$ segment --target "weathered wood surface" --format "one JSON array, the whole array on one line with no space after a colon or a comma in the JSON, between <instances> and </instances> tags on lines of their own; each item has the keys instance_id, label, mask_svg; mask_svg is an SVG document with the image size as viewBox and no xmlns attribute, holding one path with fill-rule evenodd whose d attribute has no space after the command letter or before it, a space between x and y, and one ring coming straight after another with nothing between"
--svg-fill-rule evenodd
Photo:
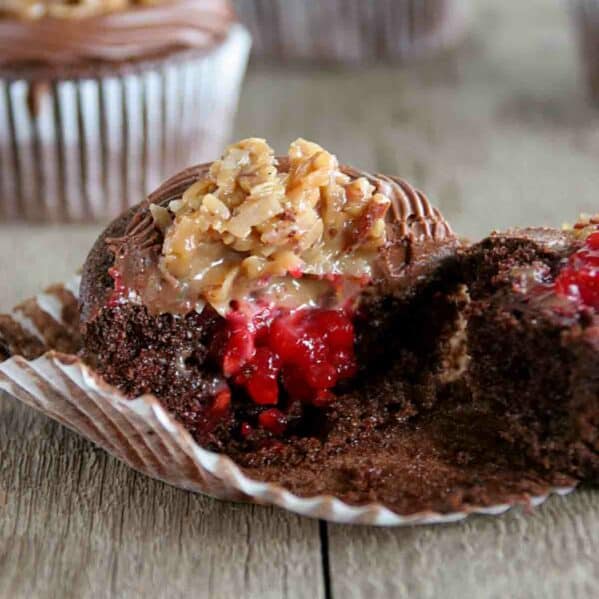
<instances>
[{"instance_id":1,"label":"weathered wood surface","mask_svg":"<svg viewBox=\"0 0 599 599\"><path fill-rule=\"evenodd\" d=\"M521 598L596 598L599 587L599 496L597 492L579 491L568 497L552 499L541 508L529 514L520 510L500 517L474 517L460 525L445 525L435 528L415 528L400 530L378 529L348 529L338 525L329 526L329 545L333 596L347 598L370 597L405 597L457 599L468 597ZM353 576L346 577L347 572L356 572Z\"/></svg>"},{"instance_id":2,"label":"weathered wood surface","mask_svg":"<svg viewBox=\"0 0 599 599\"><path fill-rule=\"evenodd\" d=\"M518 511L498 518L478 517L461 524L423 528L383 530L320 525L273 509L223 503L190 494L139 476L80 438L9 399L0 398L0 597L326 597L540 597L599 597L599 491L586 490L552 500L531 514ZM476 30L462 49L447 57L400 70L374 69L360 72L252 70L244 89L236 136L260 135L271 139L280 152L299 134L334 149L348 163L403 175L425 189L462 233L477 238L493 227L538 223L557 224L599 207L599 114L587 105L566 8L562 1L499 2L478 0L475 16ZM1 226L0 234L0 311L48 283L68 277L80 265L99 228Z\"/></svg>"},{"instance_id":3,"label":"weathered wood surface","mask_svg":"<svg viewBox=\"0 0 599 599\"><path fill-rule=\"evenodd\" d=\"M229 504L179 490L139 475L81 438L11 400L0 401L0 597L243 597L322 597L320 545L317 522L304 519L274 509Z\"/></svg>"}]
</instances>

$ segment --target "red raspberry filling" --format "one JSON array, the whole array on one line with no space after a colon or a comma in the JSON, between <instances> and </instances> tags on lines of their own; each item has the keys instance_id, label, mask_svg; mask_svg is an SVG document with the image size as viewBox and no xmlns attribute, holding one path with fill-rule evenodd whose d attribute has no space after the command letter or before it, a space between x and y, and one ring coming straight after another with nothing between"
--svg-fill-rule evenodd
<instances>
[{"instance_id":1,"label":"red raspberry filling","mask_svg":"<svg viewBox=\"0 0 599 599\"><path fill-rule=\"evenodd\" d=\"M265 308L251 316L239 308L228 314L224 346L221 352L223 372L236 385L244 389L252 400L259 405L280 407L266 409L259 417L259 425L277 435L285 431L286 419L280 408L284 397L288 402L299 401L322 407L331 401L333 396L331 391L339 382L355 375L357 368L354 350L355 335L352 321L346 311L309 308L294 311Z\"/></svg>"},{"instance_id":2,"label":"red raspberry filling","mask_svg":"<svg viewBox=\"0 0 599 599\"><path fill-rule=\"evenodd\" d=\"M588 236L583 247L570 256L567 264L556 278L555 283L555 289L558 293L580 301L596 310L599 309L599 230Z\"/></svg>"},{"instance_id":3,"label":"red raspberry filling","mask_svg":"<svg viewBox=\"0 0 599 599\"><path fill-rule=\"evenodd\" d=\"M261 413L258 419L261 426L265 429L278 436L283 434L285 432L287 424L287 420L284 414L279 410L275 408L270 408Z\"/></svg>"}]
</instances>

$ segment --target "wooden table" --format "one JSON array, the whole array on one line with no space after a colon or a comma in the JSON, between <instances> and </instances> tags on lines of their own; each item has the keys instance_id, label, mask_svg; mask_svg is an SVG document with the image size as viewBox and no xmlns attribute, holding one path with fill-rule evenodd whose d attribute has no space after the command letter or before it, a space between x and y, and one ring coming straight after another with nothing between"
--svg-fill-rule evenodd
<instances>
[{"instance_id":1,"label":"wooden table","mask_svg":"<svg viewBox=\"0 0 599 599\"><path fill-rule=\"evenodd\" d=\"M585 489L565 498L554 498L530 514L519 510L501 517L473 517L462 524L402 529L378 529L327 525L269 508L224 503L184 492L138 475L82 439L10 399L0 399L0 597L335 597L554 598L599 596L599 492ZM244 89L236 136L267 136L281 153L300 134L333 149L347 162L405 176L426 190L461 232L476 238L494 227L538 223L555 224L574 219L579 211L599 210L599 112L593 112L585 100L568 14L561 2L478 0L474 17L476 29L464 46L452 55L402 70L378 69L357 72L252 70ZM48 283L65 278L80 265L99 227L0 226L0 310Z\"/></svg>"}]
</instances>

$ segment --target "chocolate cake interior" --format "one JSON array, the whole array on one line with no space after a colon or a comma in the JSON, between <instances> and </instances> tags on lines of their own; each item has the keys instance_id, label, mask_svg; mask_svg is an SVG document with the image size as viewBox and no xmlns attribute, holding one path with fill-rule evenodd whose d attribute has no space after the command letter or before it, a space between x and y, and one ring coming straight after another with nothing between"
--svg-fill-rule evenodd
<instances>
[{"instance_id":1,"label":"chocolate cake interior","mask_svg":"<svg viewBox=\"0 0 599 599\"><path fill-rule=\"evenodd\" d=\"M471 302L468 313L467 337L470 360L466 381L474 406L498 417L500 435L546 471L563 470L584 478L597 478L599 471L599 377L597 354L599 337L593 297L586 297L583 280L566 290L558 289L574 265L578 273L584 267L577 256L589 257L584 235L545 229L530 229L492 237L467 252L462 265L466 277L470 279Z\"/></svg>"}]
</instances>

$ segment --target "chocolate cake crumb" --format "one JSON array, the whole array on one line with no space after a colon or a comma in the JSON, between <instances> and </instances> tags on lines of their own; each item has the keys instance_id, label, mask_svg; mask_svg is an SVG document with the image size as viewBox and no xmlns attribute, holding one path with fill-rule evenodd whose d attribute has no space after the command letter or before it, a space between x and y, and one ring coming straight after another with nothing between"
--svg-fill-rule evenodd
<instances>
[{"instance_id":1,"label":"chocolate cake crumb","mask_svg":"<svg viewBox=\"0 0 599 599\"><path fill-rule=\"evenodd\" d=\"M580 241L569 233L537 229L512 233L508 236L495 235L465 252L463 262L467 275L476 277L471 285L472 300L468 315L467 338L471 361L466 375L474 406L498 417L498 433L518 451L522 451L545 471L564 471L581 478L596 478L599 474L599 358L597 351L597 317L584 307L571 307L563 300L545 292L542 283L524 280L535 271L548 281L554 279L568 256L580 246ZM525 287L539 285L540 295Z\"/></svg>"}]
</instances>

